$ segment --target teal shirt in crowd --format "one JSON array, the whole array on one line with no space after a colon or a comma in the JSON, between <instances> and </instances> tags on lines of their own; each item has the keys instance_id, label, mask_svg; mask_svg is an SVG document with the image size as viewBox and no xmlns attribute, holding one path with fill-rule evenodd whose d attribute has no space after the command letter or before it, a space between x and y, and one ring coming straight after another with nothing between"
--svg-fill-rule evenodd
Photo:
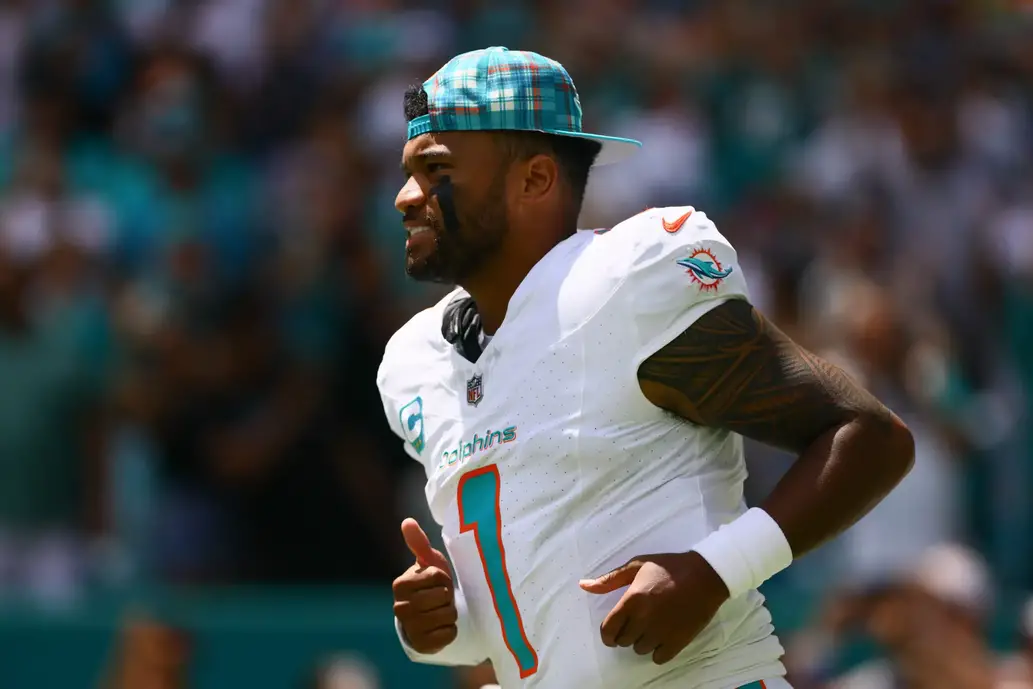
<instances>
[{"instance_id":1,"label":"teal shirt in crowd","mask_svg":"<svg viewBox=\"0 0 1033 689\"><path fill-rule=\"evenodd\" d=\"M28 332L20 334L0 329L0 503L0 522L5 528L30 529L72 526L81 518L84 495L83 469L85 460L83 442L87 419L94 413L107 378L108 341L105 315L85 300L48 313Z\"/></svg>"}]
</instances>

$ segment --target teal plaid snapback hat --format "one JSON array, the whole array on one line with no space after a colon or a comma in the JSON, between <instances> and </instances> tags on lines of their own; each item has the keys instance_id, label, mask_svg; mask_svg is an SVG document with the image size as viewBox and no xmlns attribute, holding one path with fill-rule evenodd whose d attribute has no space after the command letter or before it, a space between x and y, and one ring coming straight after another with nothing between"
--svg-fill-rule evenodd
<instances>
[{"instance_id":1,"label":"teal plaid snapback hat","mask_svg":"<svg viewBox=\"0 0 1033 689\"><path fill-rule=\"evenodd\" d=\"M491 47L462 54L451 59L423 84L428 100L429 114L415 118L408 123L408 140L429 132L510 130L531 131L589 139L600 143L602 148L595 164L602 165L619 161L638 149L642 143L631 139L587 133L582 130L582 111L578 94L570 75L559 62L533 52L510 50L504 47Z\"/></svg>"}]
</instances>

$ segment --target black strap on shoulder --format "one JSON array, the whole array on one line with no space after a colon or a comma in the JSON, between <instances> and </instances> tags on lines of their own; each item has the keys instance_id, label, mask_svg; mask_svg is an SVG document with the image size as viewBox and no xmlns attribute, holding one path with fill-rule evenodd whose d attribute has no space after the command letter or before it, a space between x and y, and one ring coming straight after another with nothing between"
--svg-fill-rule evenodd
<instances>
[{"instance_id":1,"label":"black strap on shoulder","mask_svg":"<svg viewBox=\"0 0 1033 689\"><path fill-rule=\"evenodd\" d=\"M442 324L442 336L455 348L458 353L469 361L476 363L482 353L480 335L482 327L481 320L477 306L472 297L466 296L457 296L445 307Z\"/></svg>"}]
</instances>

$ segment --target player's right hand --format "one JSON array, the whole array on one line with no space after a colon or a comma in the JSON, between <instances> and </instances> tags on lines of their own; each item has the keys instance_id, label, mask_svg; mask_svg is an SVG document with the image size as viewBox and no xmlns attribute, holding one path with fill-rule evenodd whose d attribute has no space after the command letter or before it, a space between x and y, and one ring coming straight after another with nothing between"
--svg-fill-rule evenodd
<instances>
[{"instance_id":1,"label":"player's right hand","mask_svg":"<svg viewBox=\"0 0 1033 689\"><path fill-rule=\"evenodd\" d=\"M406 641L412 649L421 654L435 654L456 640L458 617L450 565L443 554L432 547L426 534L414 519L408 518L402 522L401 529L406 544L416 559L415 564L393 582L394 613L400 624Z\"/></svg>"}]
</instances>

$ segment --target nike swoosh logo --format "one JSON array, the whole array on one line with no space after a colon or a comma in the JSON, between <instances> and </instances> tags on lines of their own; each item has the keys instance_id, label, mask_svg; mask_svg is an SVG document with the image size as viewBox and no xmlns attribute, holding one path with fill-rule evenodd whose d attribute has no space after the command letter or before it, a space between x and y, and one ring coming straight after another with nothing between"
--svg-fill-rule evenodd
<instances>
[{"instance_id":1,"label":"nike swoosh logo","mask_svg":"<svg viewBox=\"0 0 1033 689\"><path fill-rule=\"evenodd\" d=\"M692 215L693 211L689 211L672 222L669 222L665 219L662 218L663 227L667 233L675 233L679 231L687 219Z\"/></svg>"}]
</instances>

